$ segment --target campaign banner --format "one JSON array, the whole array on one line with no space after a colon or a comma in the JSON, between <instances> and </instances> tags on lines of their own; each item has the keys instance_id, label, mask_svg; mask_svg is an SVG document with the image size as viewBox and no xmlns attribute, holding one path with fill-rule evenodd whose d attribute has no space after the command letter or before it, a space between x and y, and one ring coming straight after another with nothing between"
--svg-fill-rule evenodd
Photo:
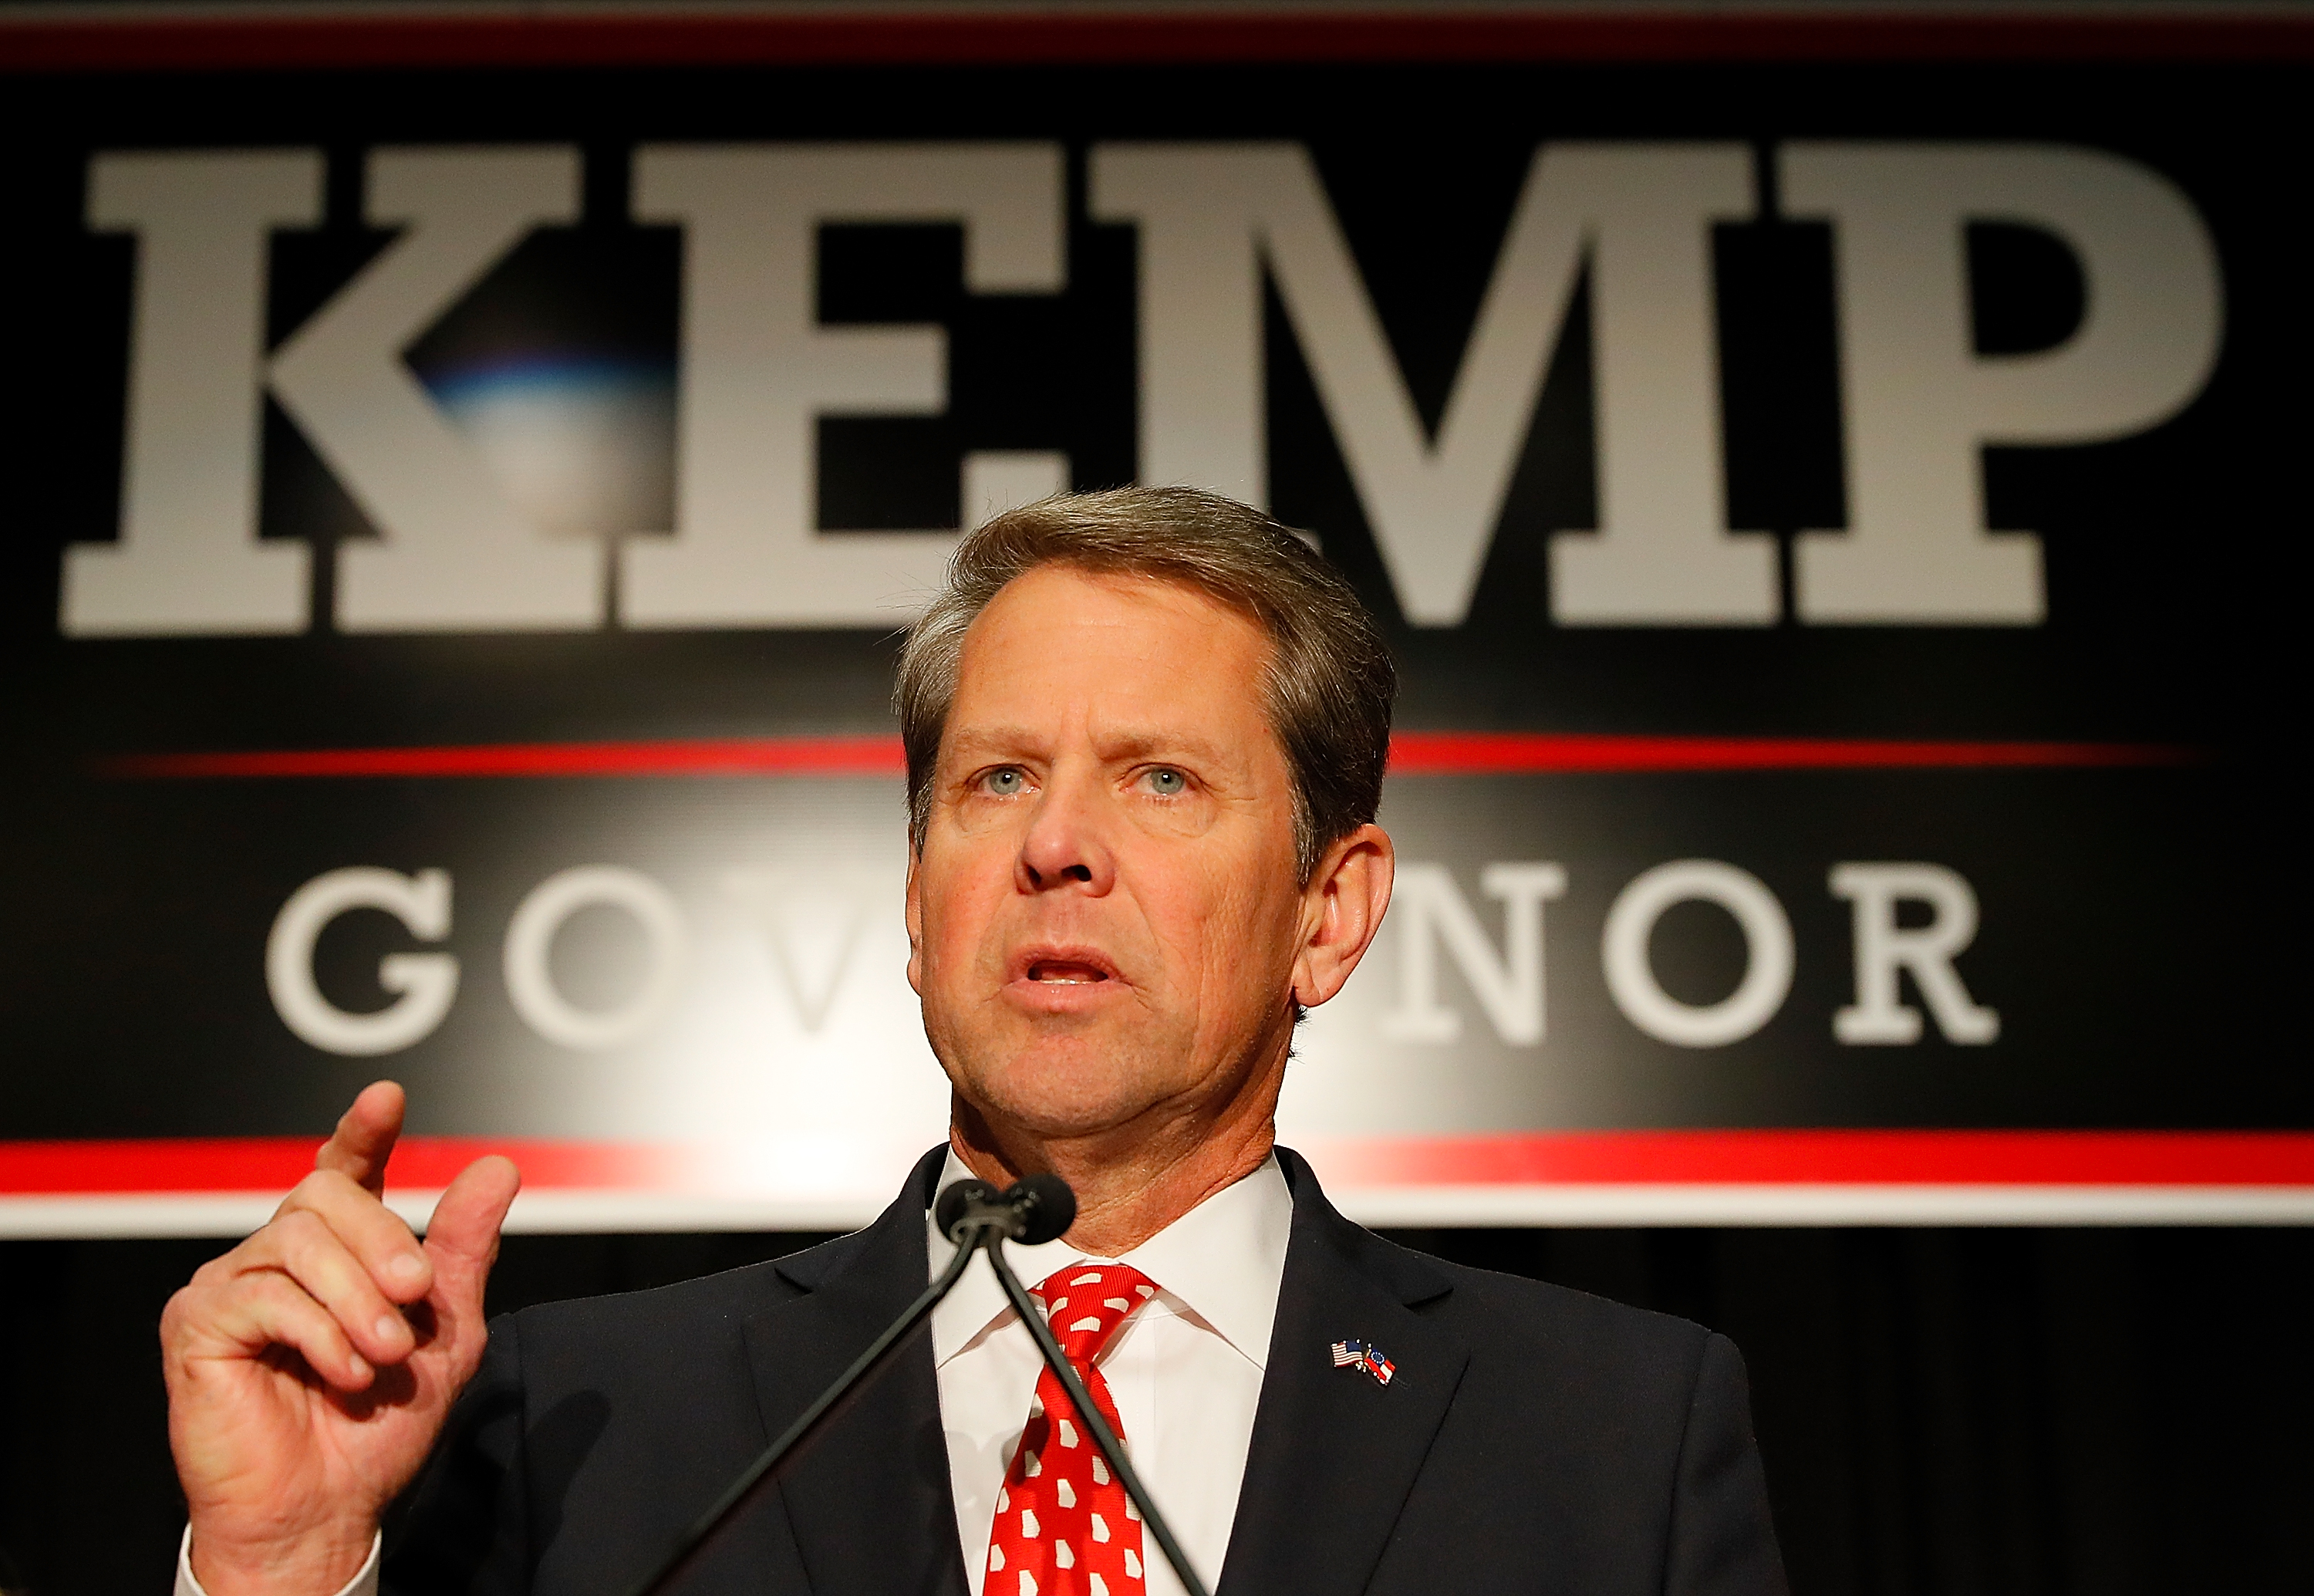
<instances>
[{"instance_id":1,"label":"campaign banner","mask_svg":"<svg viewBox=\"0 0 2314 1596\"><path fill-rule=\"evenodd\" d=\"M2314 1096L2295 1034L2278 864L2301 823L2278 750L2301 715L2293 454L2308 348L2294 177L2310 151L2294 104L2311 33L2058 28L1804 31L1508 22L1115 26L1079 18L955 31L726 21L689 32L548 19L521 29L380 22L0 32L10 308L4 824L13 893L0 983L0 1232L228 1233L260 1222L361 1084L399 1079L412 1103L396 1199L415 1217L464 1158L499 1148L526 1168L517 1228L848 1227L874 1212L945 1127L947 1092L905 977L905 813L888 680L897 639L965 527L1058 489L1187 481L1306 527L1383 622L1404 679L1382 819L1400 856L1395 902L1366 964L1299 1034L1279 1126L1356 1217L1400 1224L2293 1221L2314 1219Z\"/></svg>"}]
</instances>

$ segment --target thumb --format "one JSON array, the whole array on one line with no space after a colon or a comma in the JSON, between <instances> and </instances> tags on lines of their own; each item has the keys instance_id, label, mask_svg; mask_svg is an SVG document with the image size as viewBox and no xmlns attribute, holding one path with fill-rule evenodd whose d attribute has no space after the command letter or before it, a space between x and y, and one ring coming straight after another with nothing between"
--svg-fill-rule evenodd
<instances>
[{"instance_id":1,"label":"thumb","mask_svg":"<svg viewBox=\"0 0 2314 1596\"><path fill-rule=\"evenodd\" d=\"M488 1275L498 1252L501 1228L522 1180L516 1164L503 1156L492 1155L476 1160L458 1175L437 1202L427 1229L425 1247L435 1265L437 1289L460 1307L478 1310Z\"/></svg>"}]
</instances>

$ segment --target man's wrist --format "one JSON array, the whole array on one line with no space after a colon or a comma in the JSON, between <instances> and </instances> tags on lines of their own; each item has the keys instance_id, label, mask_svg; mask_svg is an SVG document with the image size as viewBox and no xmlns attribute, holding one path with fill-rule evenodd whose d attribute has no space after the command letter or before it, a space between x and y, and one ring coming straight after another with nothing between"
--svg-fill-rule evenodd
<instances>
[{"instance_id":1,"label":"man's wrist","mask_svg":"<svg viewBox=\"0 0 2314 1596\"><path fill-rule=\"evenodd\" d=\"M377 1527L322 1532L287 1543L249 1547L198 1539L189 1523L181 1549L179 1596L359 1596L364 1590L374 1591L382 1536Z\"/></svg>"}]
</instances>

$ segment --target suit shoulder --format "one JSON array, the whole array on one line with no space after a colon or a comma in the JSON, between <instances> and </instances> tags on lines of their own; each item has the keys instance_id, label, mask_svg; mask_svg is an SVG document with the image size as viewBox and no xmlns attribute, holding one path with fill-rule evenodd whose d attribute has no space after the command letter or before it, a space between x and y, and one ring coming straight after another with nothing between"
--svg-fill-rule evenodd
<instances>
[{"instance_id":1,"label":"suit shoulder","mask_svg":"<svg viewBox=\"0 0 2314 1596\"><path fill-rule=\"evenodd\" d=\"M1713 1333L1694 1322L1668 1314L1623 1304L1571 1287L1446 1261L1376 1236L1374 1243L1396 1254L1402 1265L1432 1273L1448 1291L1417 1310L1440 1317L1479 1345L1514 1344L1530 1350L1543 1345L1691 1376Z\"/></svg>"},{"instance_id":2,"label":"suit shoulder","mask_svg":"<svg viewBox=\"0 0 2314 1596\"><path fill-rule=\"evenodd\" d=\"M1449 1262L1378 1235L1338 1212L1324 1198L1307 1163L1300 1155L1280 1148L1278 1156L1301 1204L1308 1204L1308 1233L1318 1245L1393 1294L1412 1310L1452 1327L1490 1361L1500 1355L1532 1363L1538 1356L1572 1360L1615 1386L1691 1386L1714 1333L1683 1318L1621 1304L1568 1287Z\"/></svg>"},{"instance_id":3,"label":"suit shoulder","mask_svg":"<svg viewBox=\"0 0 2314 1596\"><path fill-rule=\"evenodd\" d=\"M547 1302L526 1307L508 1317L521 1340L526 1358L556 1346L575 1345L603 1351L640 1338L650 1341L737 1324L748 1316L803 1294L807 1287L797 1281L813 1281L843 1266L859 1237L843 1237L792 1255L653 1288Z\"/></svg>"}]
</instances>

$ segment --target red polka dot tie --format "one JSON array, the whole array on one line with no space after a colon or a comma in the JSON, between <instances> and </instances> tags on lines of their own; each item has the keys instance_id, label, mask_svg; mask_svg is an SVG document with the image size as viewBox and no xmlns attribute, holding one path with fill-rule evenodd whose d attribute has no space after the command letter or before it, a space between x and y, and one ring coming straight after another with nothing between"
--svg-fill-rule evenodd
<instances>
[{"instance_id":1,"label":"red polka dot tie","mask_svg":"<svg viewBox=\"0 0 2314 1596\"><path fill-rule=\"evenodd\" d=\"M990 1539L984 1596L1137 1596L1144 1590L1142 1524L1123 1486L1106 1464L1050 1368L1041 1371L1029 1420L999 1494ZM1126 1265L1080 1263L1050 1274L1031 1294L1044 1308L1054 1333L1100 1411L1122 1441L1125 1435L1108 1384L1094 1361L1128 1317L1156 1292L1153 1283Z\"/></svg>"}]
</instances>

